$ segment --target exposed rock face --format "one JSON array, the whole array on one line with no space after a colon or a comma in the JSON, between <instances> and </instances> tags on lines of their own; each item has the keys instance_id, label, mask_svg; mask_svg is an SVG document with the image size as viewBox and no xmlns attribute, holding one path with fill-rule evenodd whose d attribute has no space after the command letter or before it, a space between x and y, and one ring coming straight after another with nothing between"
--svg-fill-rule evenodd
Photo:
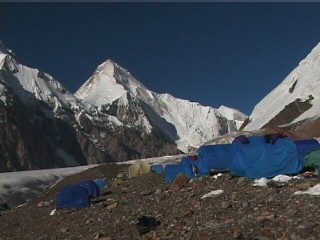
<instances>
[{"instance_id":1,"label":"exposed rock face","mask_svg":"<svg viewBox=\"0 0 320 240\"><path fill-rule=\"evenodd\" d=\"M177 99L168 94L159 94L149 91L126 70L109 60L99 66L91 78L78 90L76 95L72 94L50 75L39 70L30 68L18 63L13 52L0 43L0 172L60 167L123 161L127 160L179 154L184 149L201 144L215 136L235 130L247 116L236 110L225 107L215 109L185 100Z\"/></svg>"},{"instance_id":2,"label":"exposed rock face","mask_svg":"<svg viewBox=\"0 0 320 240\"><path fill-rule=\"evenodd\" d=\"M108 112L81 101L75 97L49 75L36 69L31 69L17 63L8 49L5 53L0 53L0 172L71 166L119 161L178 153L175 143L169 140L156 127L150 134L143 134L142 129L127 127L128 122L134 123L140 114L133 109L127 113L118 108L113 116Z\"/></svg>"},{"instance_id":3,"label":"exposed rock face","mask_svg":"<svg viewBox=\"0 0 320 240\"><path fill-rule=\"evenodd\" d=\"M296 126L298 122L305 121L310 118L313 118L320 115L320 103L319 99L320 95L320 80L319 76L320 72L319 70L320 62L319 63L320 55L320 44L318 44L299 64L282 82L259 102L255 107L243 129L249 131L255 130L271 126L271 127L292 124Z\"/></svg>"}]
</instances>

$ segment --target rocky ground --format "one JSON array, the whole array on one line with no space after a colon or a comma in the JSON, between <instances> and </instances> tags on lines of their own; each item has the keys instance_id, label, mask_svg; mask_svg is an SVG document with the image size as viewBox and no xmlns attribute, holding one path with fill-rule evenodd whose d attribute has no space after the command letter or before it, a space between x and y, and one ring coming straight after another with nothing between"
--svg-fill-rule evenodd
<instances>
[{"instance_id":1,"label":"rocky ground","mask_svg":"<svg viewBox=\"0 0 320 240\"><path fill-rule=\"evenodd\" d=\"M213 176L204 177L187 182L183 175L175 182L171 184L163 184L161 175L153 173L122 181L115 181L117 173L124 171L127 166L109 165L103 165L67 178L51 189L44 195L21 207L0 212L0 240L23 239L98 239L102 240L125 239L221 239L293 240L306 239L313 240L320 239L320 197L308 195L293 195L294 191L305 190L320 182L318 177L292 180L287 183L277 183L271 182L267 187L259 187L253 186L253 181L223 173L221 177ZM104 189L101 197L93 200L93 206L89 208L57 210L51 217L50 213L55 207L54 203L57 190L63 185L86 179L93 179L106 176L108 183L108 187ZM223 193L202 199L205 194L216 190L223 190ZM39 206L45 204L54 201L48 206Z\"/></svg>"}]
</instances>

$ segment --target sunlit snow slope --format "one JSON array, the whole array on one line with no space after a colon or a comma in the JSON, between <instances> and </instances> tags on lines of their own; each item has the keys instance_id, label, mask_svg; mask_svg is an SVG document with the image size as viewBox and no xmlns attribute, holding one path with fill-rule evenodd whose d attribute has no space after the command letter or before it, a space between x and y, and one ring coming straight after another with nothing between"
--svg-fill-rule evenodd
<instances>
[{"instance_id":1,"label":"sunlit snow slope","mask_svg":"<svg viewBox=\"0 0 320 240\"><path fill-rule=\"evenodd\" d=\"M218 110L208 106L202 106L198 103L176 98L168 94L159 94L149 90L126 70L110 60L108 60L99 66L91 78L83 84L75 94L79 98L97 107L106 106L119 99L127 99L127 94L133 99L139 99L143 105L148 118L170 137L175 140L180 150L185 151L188 146L197 147L209 140L215 137L238 129L243 122L246 116L237 110L222 106Z\"/></svg>"},{"instance_id":2,"label":"sunlit snow slope","mask_svg":"<svg viewBox=\"0 0 320 240\"><path fill-rule=\"evenodd\" d=\"M245 128L245 130L255 130L263 127L270 122L273 118L278 117L279 119L279 113L284 112L288 115L292 115L292 118L287 122L285 124L293 123L301 120L315 116L320 114L320 42L303 61L302 60L299 64L284 80L281 84L280 84L257 104L249 118L250 122ZM288 111L291 109L295 108L295 110ZM296 111L293 115L292 111ZM304 105L304 107L300 107Z\"/></svg>"}]
</instances>

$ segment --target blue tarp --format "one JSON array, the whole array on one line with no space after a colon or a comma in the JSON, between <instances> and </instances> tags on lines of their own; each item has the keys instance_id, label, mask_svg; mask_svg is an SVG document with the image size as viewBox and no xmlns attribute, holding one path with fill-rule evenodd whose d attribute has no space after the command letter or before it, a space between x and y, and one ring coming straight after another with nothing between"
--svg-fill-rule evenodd
<instances>
[{"instance_id":1,"label":"blue tarp","mask_svg":"<svg viewBox=\"0 0 320 240\"><path fill-rule=\"evenodd\" d=\"M293 142L296 144L296 145L300 159L303 160L307 153L308 153L314 150L320 149L320 145L318 141L314 139L308 139L304 140L297 140Z\"/></svg>"},{"instance_id":2,"label":"blue tarp","mask_svg":"<svg viewBox=\"0 0 320 240\"><path fill-rule=\"evenodd\" d=\"M302 170L303 163L299 157L295 143L289 138L280 138L274 143L266 143L265 138L263 137L255 137L253 136L248 138L250 143L244 144L238 141L234 141L232 144L234 150L231 164L229 165L229 169L233 174L250 178L273 177L280 174L295 174Z\"/></svg>"},{"instance_id":3,"label":"blue tarp","mask_svg":"<svg viewBox=\"0 0 320 240\"><path fill-rule=\"evenodd\" d=\"M163 173L163 168L162 164L153 164L155 165L151 165L151 171L156 173L161 174Z\"/></svg>"},{"instance_id":4,"label":"blue tarp","mask_svg":"<svg viewBox=\"0 0 320 240\"><path fill-rule=\"evenodd\" d=\"M67 185L63 187L57 192L56 199L56 208L75 208L90 207L90 203L88 191L83 187L79 185Z\"/></svg>"},{"instance_id":5,"label":"blue tarp","mask_svg":"<svg viewBox=\"0 0 320 240\"><path fill-rule=\"evenodd\" d=\"M88 191L89 197L99 197L100 195L100 190L97 184L93 181L89 180L85 180L85 181L80 182L76 185L79 185L83 187Z\"/></svg>"},{"instance_id":6,"label":"blue tarp","mask_svg":"<svg viewBox=\"0 0 320 240\"><path fill-rule=\"evenodd\" d=\"M202 171L202 167L203 168L200 161L198 159L194 159L187 157L183 157L181 160L181 164L184 175L185 173L191 180L191 178L195 178L197 175L201 175Z\"/></svg>"},{"instance_id":7,"label":"blue tarp","mask_svg":"<svg viewBox=\"0 0 320 240\"><path fill-rule=\"evenodd\" d=\"M198 159L184 157L179 164L166 165L164 169L164 181L167 182L173 181L178 174L182 173L186 174L189 178L193 178L199 175L208 175L211 170L227 169L235 175L242 176L249 178L273 177L280 174L295 174L301 171L303 166L303 161L298 155L306 151L305 149L310 149L310 145L320 148L320 144L313 141L308 141L301 145L302 141L298 143L299 146L289 138L280 136L276 138L272 135L269 136L255 136L247 137L247 141L235 141L231 144L205 145L200 147L198 153ZM308 142L309 148L305 147Z\"/></svg>"},{"instance_id":8,"label":"blue tarp","mask_svg":"<svg viewBox=\"0 0 320 240\"><path fill-rule=\"evenodd\" d=\"M202 174L209 174L210 170L213 169L228 169L232 161L232 160L234 153L234 149L232 145L233 144L220 144L216 145L205 145L200 147L198 151L198 158L201 163L201 168Z\"/></svg>"},{"instance_id":9,"label":"blue tarp","mask_svg":"<svg viewBox=\"0 0 320 240\"><path fill-rule=\"evenodd\" d=\"M180 163L178 164L169 164L165 166L164 171L164 181L167 182L173 181L175 178L179 173L183 173L189 177L189 179L194 178L198 175L204 175L206 174L202 174L203 170L203 167L202 162L197 159L195 159L188 157L183 157Z\"/></svg>"},{"instance_id":10,"label":"blue tarp","mask_svg":"<svg viewBox=\"0 0 320 240\"><path fill-rule=\"evenodd\" d=\"M107 185L107 183L105 179L99 178L100 179L95 179L94 181L97 185L100 191L102 191Z\"/></svg>"},{"instance_id":11,"label":"blue tarp","mask_svg":"<svg viewBox=\"0 0 320 240\"><path fill-rule=\"evenodd\" d=\"M164 167L164 181L166 182L170 182L174 180L176 176L180 173L183 173L183 170L181 164L169 164Z\"/></svg>"}]
</instances>

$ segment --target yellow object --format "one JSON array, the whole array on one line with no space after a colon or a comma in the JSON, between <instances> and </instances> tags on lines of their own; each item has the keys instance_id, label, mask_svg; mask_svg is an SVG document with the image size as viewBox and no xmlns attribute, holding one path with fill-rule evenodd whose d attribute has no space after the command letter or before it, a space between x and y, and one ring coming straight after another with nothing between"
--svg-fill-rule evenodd
<instances>
[{"instance_id":1,"label":"yellow object","mask_svg":"<svg viewBox=\"0 0 320 240\"><path fill-rule=\"evenodd\" d=\"M128 177L130 178L140 176L145 173L147 173L151 172L151 167L149 163L141 161L142 160L137 160L129 167L128 172Z\"/></svg>"}]
</instances>

